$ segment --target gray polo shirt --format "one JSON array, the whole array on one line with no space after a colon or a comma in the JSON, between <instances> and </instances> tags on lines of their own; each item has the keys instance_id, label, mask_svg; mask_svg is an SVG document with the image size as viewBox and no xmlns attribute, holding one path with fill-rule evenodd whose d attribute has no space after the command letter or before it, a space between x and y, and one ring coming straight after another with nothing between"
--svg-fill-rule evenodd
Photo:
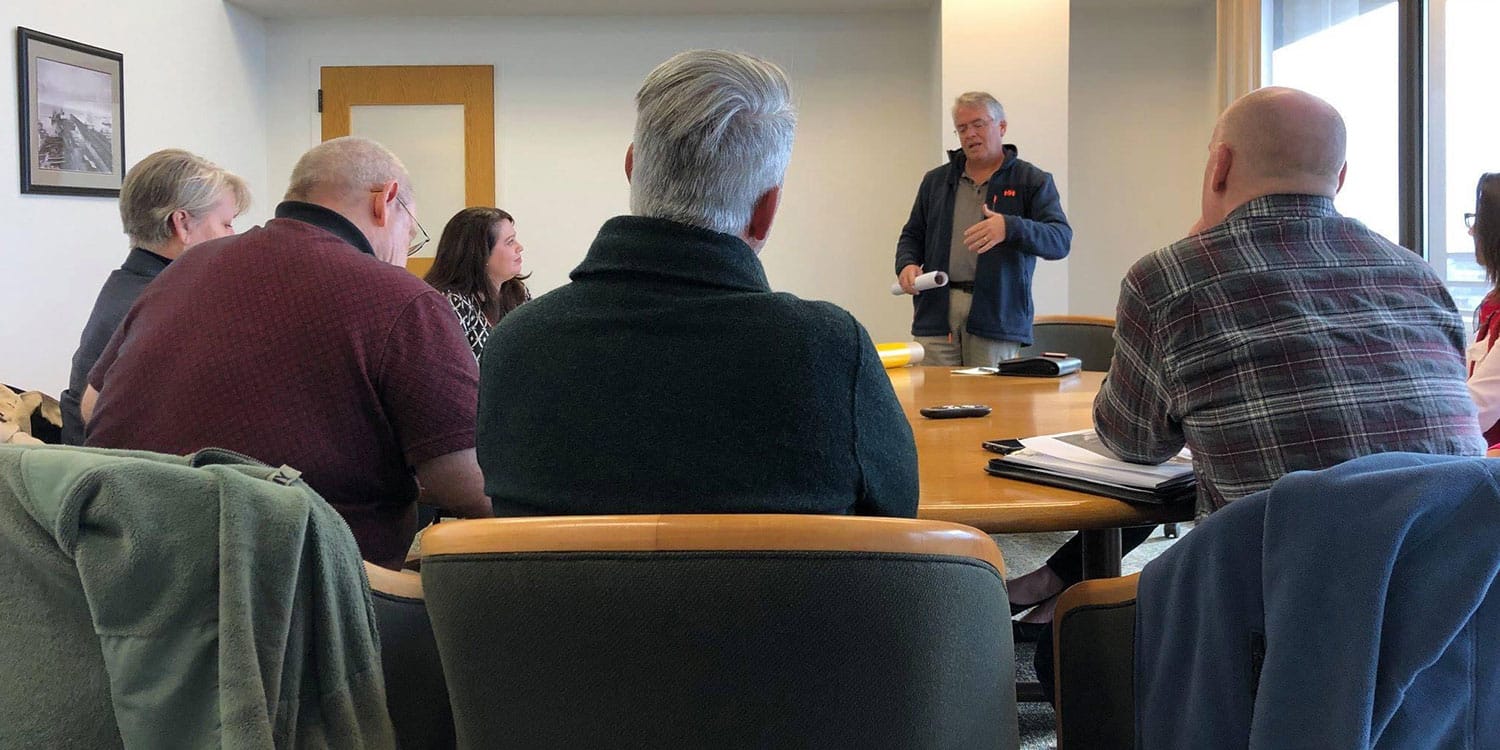
<instances>
[{"instance_id":1,"label":"gray polo shirt","mask_svg":"<svg viewBox=\"0 0 1500 750\"><path fill-rule=\"evenodd\" d=\"M982 209L987 185L977 184L966 174L962 174L958 183L954 200L953 227L948 267L947 271L951 281L964 282L974 282L978 255L965 245L963 232L984 218Z\"/></svg>"}]
</instances>

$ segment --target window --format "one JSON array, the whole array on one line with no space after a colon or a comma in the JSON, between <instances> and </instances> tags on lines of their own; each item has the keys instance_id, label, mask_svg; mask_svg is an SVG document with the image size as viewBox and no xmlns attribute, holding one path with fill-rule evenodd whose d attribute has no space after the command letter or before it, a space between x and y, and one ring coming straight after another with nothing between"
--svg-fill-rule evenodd
<instances>
[{"instance_id":1,"label":"window","mask_svg":"<svg viewBox=\"0 0 1500 750\"><path fill-rule=\"evenodd\" d=\"M1325 98L1342 112L1349 129L1347 181L1336 203L1342 213L1360 219L1374 230L1423 254L1445 281L1461 313L1473 311L1490 288L1474 258L1473 246L1462 220L1463 213L1473 211L1475 183L1481 173L1500 170L1500 137L1495 136L1493 123L1500 122L1500 99L1491 95L1493 63L1489 48L1500 25L1500 0L1263 0L1265 84L1299 87ZM1408 178L1402 179L1402 161L1406 161ZM1403 110L1402 91L1409 91Z\"/></svg>"},{"instance_id":2,"label":"window","mask_svg":"<svg viewBox=\"0 0 1500 750\"><path fill-rule=\"evenodd\" d=\"M1476 309L1489 288L1484 272L1474 260L1473 244L1462 221L1463 213L1474 211L1475 187L1481 173L1500 171L1500 140L1494 125L1500 121L1500 102L1494 95L1493 51L1494 31L1500 28L1500 3L1495 0L1439 0L1429 3L1429 130L1428 257L1447 283L1461 312Z\"/></svg>"},{"instance_id":3,"label":"window","mask_svg":"<svg viewBox=\"0 0 1500 750\"><path fill-rule=\"evenodd\" d=\"M1266 84L1299 88L1323 98L1340 111L1348 129L1346 182L1335 203L1340 213L1356 218L1393 241L1399 241L1398 130L1398 66L1399 20L1397 0L1273 0Z\"/></svg>"}]
</instances>

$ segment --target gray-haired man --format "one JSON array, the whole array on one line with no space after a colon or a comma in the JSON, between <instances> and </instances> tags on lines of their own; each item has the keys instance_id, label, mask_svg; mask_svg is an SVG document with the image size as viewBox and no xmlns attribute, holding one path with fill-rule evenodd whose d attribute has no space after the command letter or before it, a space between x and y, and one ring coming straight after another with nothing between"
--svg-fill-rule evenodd
<instances>
[{"instance_id":1,"label":"gray-haired man","mask_svg":"<svg viewBox=\"0 0 1500 750\"><path fill-rule=\"evenodd\" d=\"M1032 342L1033 301L1030 288L1036 257L1055 261L1068 255L1072 236L1051 175L1018 158L1016 146L1002 143L1008 125L1001 104L987 92L968 92L957 97L951 115L962 148L949 152L949 163L931 170L923 177L913 209L898 241L895 268L902 289L915 296L912 335L928 349L927 362L940 365L992 366L999 360L1016 356L1019 347ZM951 280L947 287L918 293L912 284L919 273L945 271Z\"/></svg>"},{"instance_id":2,"label":"gray-haired man","mask_svg":"<svg viewBox=\"0 0 1500 750\"><path fill-rule=\"evenodd\" d=\"M636 96L639 120L625 159L633 215L608 220L567 285L511 312L490 336L481 370L477 446L486 489L498 515L695 512L785 512L913 516L918 498L913 436L867 334L849 313L835 306L772 292L756 254L765 243L778 207L794 135L795 117L785 74L770 63L738 53L699 50L681 53L652 70Z\"/></svg>"}]
</instances>

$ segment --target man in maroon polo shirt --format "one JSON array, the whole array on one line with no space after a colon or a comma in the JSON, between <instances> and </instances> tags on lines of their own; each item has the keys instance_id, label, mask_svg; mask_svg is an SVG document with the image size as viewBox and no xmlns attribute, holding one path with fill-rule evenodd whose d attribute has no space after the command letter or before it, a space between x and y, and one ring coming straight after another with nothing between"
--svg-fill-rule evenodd
<instances>
[{"instance_id":1,"label":"man in maroon polo shirt","mask_svg":"<svg viewBox=\"0 0 1500 750\"><path fill-rule=\"evenodd\" d=\"M315 146L298 161L276 218L243 234L201 244L163 272L135 303L92 371L81 409L87 422L86 445L185 454L210 446L232 449L273 465L291 465L346 519L366 559L388 567L400 566L415 531L415 500L420 499L457 516L490 516L475 455L477 367L447 299L404 269L409 244L417 232L409 176L399 160L384 147L366 139L340 138Z\"/></svg>"}]
</instances>

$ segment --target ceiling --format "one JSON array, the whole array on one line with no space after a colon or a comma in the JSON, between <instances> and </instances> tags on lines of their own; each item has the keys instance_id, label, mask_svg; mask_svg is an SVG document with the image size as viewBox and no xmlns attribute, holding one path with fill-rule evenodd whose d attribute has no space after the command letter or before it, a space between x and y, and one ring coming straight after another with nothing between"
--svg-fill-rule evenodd
<instances>
[{"instance_id":1,"label":"ceiling","mask_svg":"<svg viewBox=\"0 0 1500 750\"><path fill-rule=\"evenodd\" d=\"M1071 6L1075 8L1100 9L1184 9L1197 8L1212 9L1216 8L1216 0L1071 0Z\"/></svg>"},{"instance_id":2,"label":"ceiling","mask_svg":"<svg viewBox=\"0 0 1500 750\"><path fill-rule=\"evenodd\" d=\"M501 16L727 15L806 13L847 13L925 9L942 0L423 0L419 3L408 0L226 0L265 18L303 18L413 16L434 17ZM1213 8L1216 0L1070 0L1074 7L1093 9L1152 8L1186 9L1191 8Z\"/></svg>"},{"instance_id":3,"label":"ceiling","mask_svg":"<svg viewBox=\"0 0 1500 750\"><path fill-rule=\"evenodd\" d=\"M934 0L424 0L418 3L407 0L227 0L265 18L295 18L405 16L441 17L480 16L549 16L690 15L864 12L929 8Z\"/></svg>"}]
</instances>

